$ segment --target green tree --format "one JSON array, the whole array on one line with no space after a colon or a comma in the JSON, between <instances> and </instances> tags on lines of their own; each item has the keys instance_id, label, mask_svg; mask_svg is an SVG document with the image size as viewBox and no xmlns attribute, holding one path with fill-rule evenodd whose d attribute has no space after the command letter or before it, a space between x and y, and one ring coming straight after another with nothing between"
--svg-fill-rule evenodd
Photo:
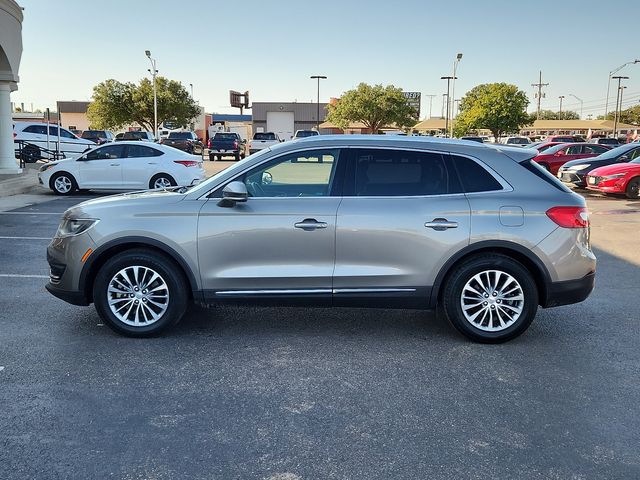
<instances>
[{"instance_id":1,"label":"green tree","mask_svg":"<svg viewBox=\"0 0 640 480\"><path fill-rule=\"evenodd\" d=\"M579 116L576 112L568 110L566 111L562 111L561 116L559 112L555 112L551 110L541 110L539 118L541 120L560 120L558 119L567 120L578 120ZM531 114L533 120L538 119L537 112Z\"/></svg>"},{"instance_id":2,"label":"green tree","mask_svg":"<svg viewBox=\"0 0 640 480\"><path fill-rule=\"evenodd\" d=\"M111 79L102 82L94 87L92 101L88 109L88 115L92 128L116 129L135 122L145 129L151 131L164 122L171 121L179 125L188 125L199 113L199 107L181 83L158 76L156 80L157 96L157 111L158 125L154 125L153 88L152 82L146 78L142 79L138 85L130 82L124 83Z\"/></svg>"},{"instance_id":3,"label":"green tree","mask_svg":"<svg viewBox=\"0 0 640 480\"><path fill-rule=\"evenodd\" d=\"M343 129L353 122L361 122L375 134L383 127L392 126L400 128L411 127L417 123L417 111L408 105L401 89L393 86L376 85L372 86L365 83L360 83L357 88L344 93L335 105L328 105L328 111L327 120Z\"/></svg>"},{"instance_id":4,"label":"green tree","mask_svg":"<svg viewBox=\"0 0 640 480\"><path fill-rule=\"evenodd\" d=\"M640 125L640 105L636 105L621 111L619 115L619 122L627 124ZM609 112L606 116L606 120L615 120L615 112ZM605 118L599 115L598 119L604 119Z\"/></svg>"},{"instance_id":5,"label":"green tree","mask_svg":"<svg viewBox=\"0 0 640 480\"><path fill-rule=\"evenodd\" d=\"M526 94L514 85L504 83L480 84L465 94L460 103L460 112L455 121L455 132L458 137L470 130L486 129L490 130L496 139L508 132L516 132L522 127L531 123L531 119L526 110L529 103Z\"/></svg>"}]
</instances>

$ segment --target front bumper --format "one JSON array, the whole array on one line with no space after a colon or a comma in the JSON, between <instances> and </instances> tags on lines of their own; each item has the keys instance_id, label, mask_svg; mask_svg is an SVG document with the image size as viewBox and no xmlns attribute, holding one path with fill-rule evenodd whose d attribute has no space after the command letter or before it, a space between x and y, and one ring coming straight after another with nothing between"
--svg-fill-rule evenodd
<instances>
[{"instance_id":1,"label":"front bumper","mask_svg":"<svg viewBox=\"0 0 640 480\"><path fill-rule=\"evenodd\" d=\"M87 298L84 287L80 282L81 273L84 266L83 257L85 261L91 254L87 255L89 249L95 250L95 244L87 232L76 236L61 238L54 238L47 248L47 261L50 267L50 278L46 288L54 296L74 305L86 305L90 303Z\"/></svg>"},{"instance_id":2,"label":"front bumper","mask_svg":"<svg viewBox=\"0 0 640 480\"><path fill-rule=\"evenodd\" d=\"M585 175L581 175L581 174L575 171L568 171L560 169L558 174L558 178L564 183L571 184L577 187L582 188L586 187Z\"/></svg>"},{"instance_id":3,"label":"front bumper","mask_svg":"<svg viewBox=\"0 0 640 480\"><path fill-rule=\"evenodd\" d=\"M546 301L543 307L552 307L577 303L584 301L589 296L593 289L595 284L595 272L591 272L582 278L574 280L555 282L550 283L548 288Z\"/></svg>"}]
</instances>

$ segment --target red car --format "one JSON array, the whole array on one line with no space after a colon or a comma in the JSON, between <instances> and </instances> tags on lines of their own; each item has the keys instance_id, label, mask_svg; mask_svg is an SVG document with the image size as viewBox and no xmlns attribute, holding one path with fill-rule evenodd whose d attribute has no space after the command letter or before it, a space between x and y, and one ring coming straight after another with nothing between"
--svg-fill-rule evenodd
<instances>
[{"instance_id":1,"label":"red car","mask_svg":"<svg viewBox=\"0 0 640 480\"><path fill-rule=\"evenodd\" d=\"M561 143L545 150L532 159L556 176L560 167L567 162L578 159L593 157L610 150L610 146L596 144L584 143Z\"/></svg>"},{"instance_id":2,"label":"red car","mask_svg":"<svg viewBox=\"0 0 640 480\"><path fill-rule=\"evenodd\" d=\"M586 142L584 138L578 135L553 135L544 139L548 142L559 142L563 143L576 142L581 142L579 143Z\"/></svg>"},{"instance_id":3,"label":"red car","mask_svg":"<svg viewBox=\"0 0 640 480\"><path fill-rule=\"evenodd\" d=\"M593 190L609 194L625 194L627 198L634 199L640 198L640 155L635 159L628 163L620 163L597 168L588 173L586 180L587 188Z\"/></svg>"}]
</instances>

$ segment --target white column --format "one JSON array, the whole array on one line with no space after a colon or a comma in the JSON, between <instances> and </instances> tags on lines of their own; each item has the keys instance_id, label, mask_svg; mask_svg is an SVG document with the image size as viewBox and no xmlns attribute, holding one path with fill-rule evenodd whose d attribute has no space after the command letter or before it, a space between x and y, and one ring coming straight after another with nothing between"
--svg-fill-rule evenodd
<instances>
[{"instance_id":1,"label":"white column","mask_svg":"<svg viewBox=\"0 0 640 480\"><path fill-rule=\"evenodd\" d=\"M0 174L16 174L22 171L19 167L15 158L15 150L13 136L13 129L10 98L11 89L9 82L0 82Z\"/></svg>"}]
</instances>

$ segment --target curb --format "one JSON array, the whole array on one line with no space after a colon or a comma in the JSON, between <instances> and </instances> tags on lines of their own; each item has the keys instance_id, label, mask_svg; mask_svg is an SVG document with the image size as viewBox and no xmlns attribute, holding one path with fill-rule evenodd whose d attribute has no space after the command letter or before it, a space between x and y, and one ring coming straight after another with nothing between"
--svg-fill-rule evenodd
<instances>
[{"instance_id":1,"label":"curb","mask_svg":"<svg viewBox=\"0 0 640 480\"><path fill-rule=\"evenodd\" d=\"M37 171L33 169L28 169L21 174L0 181L0 197L4 197L28 193L36 189L39 185L38 180Z\"/></svg>"}]
</instances>

